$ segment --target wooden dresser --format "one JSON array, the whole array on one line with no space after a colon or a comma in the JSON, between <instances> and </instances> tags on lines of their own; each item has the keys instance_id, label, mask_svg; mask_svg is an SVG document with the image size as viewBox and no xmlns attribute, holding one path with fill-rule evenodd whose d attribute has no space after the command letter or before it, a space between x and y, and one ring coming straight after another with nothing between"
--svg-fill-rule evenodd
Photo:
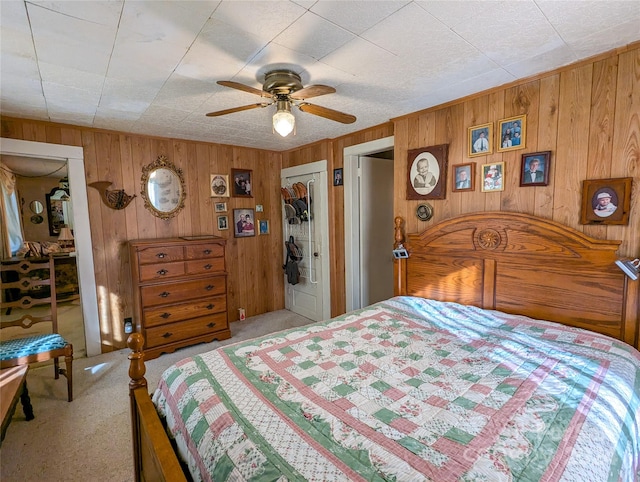
<instances>
[{"instance_id":1,"label":"wooden dresser","mask_svg":"<svg viewBox=\"0 0 640 482\"><path fill-rule=\"evenodd\" d=\"M212 237L204 239L193 239L173 238L129 241L134 294L135 323L136 331L145 337L145 359L152 359L163 353L172 352L179 348L216 339L223 340L231 337L227 316L225 256L225 238Z\"/></svg>"}]
</instances>

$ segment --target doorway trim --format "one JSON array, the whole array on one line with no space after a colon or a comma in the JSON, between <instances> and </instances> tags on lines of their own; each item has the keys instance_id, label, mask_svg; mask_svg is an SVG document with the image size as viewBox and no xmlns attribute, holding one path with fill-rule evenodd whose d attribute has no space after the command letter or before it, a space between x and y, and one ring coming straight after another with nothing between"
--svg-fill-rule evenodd
<instances>
[{"instance_id":1,"label":"doorway trim","mask_svg":"<svg viewBox=\"0 0 640 482\"><path fill-rule=\"evenodd\" d=\"M73 209L74 235L76 242L78 277L85 332L86 351L88 357L101 354L100 330L92 244L90 226L83 151L82 147L4 138L0 138L0 154L13 156L66 161L70 190L73 196Z\"/></svg>"},{"instance_id":2,"label":"doorway trim","mask_svg":"<svg viewBox=\"0 0 640 482\"><path fill-rule=\"evenodd\" d=\"M344 169L344 219L345 253L345 290L346 312L361 308L360 297L361 288L360 277L360 224L359 181L358 162L360 156L365 156L394 148L394 135L372 141L347 147L343 149Z\"/></svg>"},{"instance_id":3,"label":"doorway trim","mask_svg":"<svg viewBox=\"0 0 640 482\"><path fill-rule=\"evenodd\" d=\"M330 270L329 256L330 258L329 245L328 204L328 198L329 194L328 190L327 159L313 162L296 166L281 169L281 185L284 178L320 173L320 185L325 191L320 203L315 205L319 212L313 213L317 222L319 213L319 228L321 231L322 248L321 246L321 258L323 295L322 304L322 320L330 319L331 311ZM282 219L284 220L285 216L283 210ZM284 226L282 231L284 237ZM282 210L285 207L281 205ZM286 275L284 278L286 284Z\"/></svg>"}]
</instances>

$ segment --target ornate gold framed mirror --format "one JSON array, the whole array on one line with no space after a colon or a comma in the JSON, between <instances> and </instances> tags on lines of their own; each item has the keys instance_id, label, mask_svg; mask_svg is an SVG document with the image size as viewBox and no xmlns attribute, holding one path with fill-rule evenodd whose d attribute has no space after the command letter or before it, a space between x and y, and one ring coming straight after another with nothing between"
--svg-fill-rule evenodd
<instances>
[{"instance_id":1,"label":"ornate gold framed mirror","mask_svg":"<svg viewBox=\"0 0 640 482\"><path fill-rule=\"evenodd\" d=\"M184 207L184 202L186 197L185 186L182 170L169 161L166 156L160 155L155 161L148 165L143 167L141 183L141 194L144 201L144 206L154 215L162 219L167 220L178 214Z\"/></svg>"}]
</instances>

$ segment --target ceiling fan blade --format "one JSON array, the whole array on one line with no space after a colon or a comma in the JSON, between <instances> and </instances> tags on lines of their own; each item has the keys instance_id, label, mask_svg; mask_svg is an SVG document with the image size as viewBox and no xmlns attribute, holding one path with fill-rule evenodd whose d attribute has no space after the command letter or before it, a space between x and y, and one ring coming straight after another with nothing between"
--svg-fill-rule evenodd
<instances>
[{"instance_id":1,"label":"ceiling fan blade","mask_svg":"<svg viewBox=\"0 0 640 482\"><path fill-rule=\"evenodd\" d=\"M311 85L294 92L290 94L290 97L297 100L301 100L322 95L330 94L336 92L336 89L332 87L323 85Z\"/></svg>"},{"instance_id":2,"label":"ceiling fan blade","mask_svg":"<svg viewBox=\"0 0 640 482\"><path fill-rule=\"evenodd\" d=\"M227 114L258 108L262 108L271 105L270 103L256 103L258 104L253 104L232 108L214 112L207 113L206 116L212 117L225 115Z\"/></svg>"},{"instance_id":3,"label":"ceiling fan blade","mask_svg":"<svg viewBox=\"0 0 640 482\"><path fill-rule=\"evenodd\" d=\"M356 117L352 115L344 113L331 109L307 103L302 103L297 107L304 112L310 113L315 115L345 124L350 124L356 121Z\"/></svg>"},{"instance_id":4,"label":"ceiling fan blade","mask_svg":"<svg viewBox=\"0 0 640 482\"><path fill-rule=\"evenodd\" d=\"M232 88L254 94L262 97L271 98L273 95L267 92L247 85L232 81L217 81L218 84L223 86Z\"/></svg>"}]
</instances>

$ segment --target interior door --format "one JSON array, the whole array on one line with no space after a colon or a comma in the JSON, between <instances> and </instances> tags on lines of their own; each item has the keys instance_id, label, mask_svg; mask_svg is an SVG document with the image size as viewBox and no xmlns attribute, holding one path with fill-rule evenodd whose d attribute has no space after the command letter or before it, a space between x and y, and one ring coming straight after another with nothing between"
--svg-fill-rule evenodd
<instances>
[{"instance_id":1,"label":"interior door","mask_svg":"<svg viewBox=\"0 0 640 482\"><path fill-rule=\"evenodd\" d=\"M287 274L284 274L285 292L285 308L317 322L330 317L330 304L328 284L328 239L326 187L327 183L326 171L299 173L300 169L291 168L282 170L281 187L290 188L297 183L303 183L307 192L307 198L303 200L307 207L307 215L291 217L291 210L285 208L283 199L283 238L286 243L292 236L295 243L302 251L302 259L298 261L299 277L297 284L288 283ZM287 257L286 246L283 246L283 260Z\"/></svg>"},{"instance_id":2,"label":"interior door","mask_svg":"<svg viewBox=\"0 0 640 482\"><path fill-rule=\"evenodd\" d=\"M387 299L393 296L393 258L392 252L393 240L393 178L394 174L393 159L359 156L360 244L360 292L361 306L367 306L373 303Z\"/></svg>"}]
</instances>

